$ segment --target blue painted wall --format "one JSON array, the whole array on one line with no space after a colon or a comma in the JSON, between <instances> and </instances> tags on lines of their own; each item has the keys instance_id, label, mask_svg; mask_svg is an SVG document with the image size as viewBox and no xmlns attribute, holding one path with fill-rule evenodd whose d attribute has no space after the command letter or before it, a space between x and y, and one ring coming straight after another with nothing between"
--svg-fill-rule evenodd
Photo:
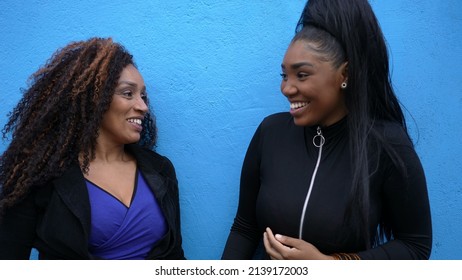
<instances>
[{"instance_id":1,"label":"blue painted wall","mask_svg":"<svg viewBox=\"0 0 462 280\"><path fill-rule=\"evenodd\" d=\"M25 87L27 78L58 48L73 40L85 39L91 36L112 37L132 52L144 77L154 106L159 128L159 140L158 151L171 159L176 167L180 185L184 246L187 257L191 259L219 259L237 207L240 168L249 141L257 126L264 116L289 109L279 90L281 61L305 0L284 1L240 0L167 1L163 0L137 1L54 1L32 0L27 1L1 0L0 5L0 73L1 81L0 104L0 127L5 124L7 114L20 98L19 88ZM409 112L409 126L426 172L434 224L434 245L432 259L462 259L462 193L461 189L462 149L459 142L462 138L462 76L459 70L462 62L462 0L426 1L409 0L381 1L373 0L372 4L381 23L390 48L394 82L400 99ZM6 148L7 143L0 142L0 152Z\"/></svg>"}]
</instances>

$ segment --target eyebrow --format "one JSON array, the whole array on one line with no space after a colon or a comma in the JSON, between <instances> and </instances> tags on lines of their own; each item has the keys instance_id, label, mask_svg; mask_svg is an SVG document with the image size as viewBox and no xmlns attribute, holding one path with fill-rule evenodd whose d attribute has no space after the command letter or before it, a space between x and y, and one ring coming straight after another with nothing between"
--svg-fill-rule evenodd
<instances>
[{"instance_id":1,"label":"eyebrow","mask_svg":"<svg viewBox=\"0 0 462 280\"><path fill-rule=\"evenodd\" d=\"M137 86L137 84L133 82L129 81L120 81L118 84L118 85L125 84L135 87Z\"/></svg>"},{"instance_id":2,"label":"eyebrow","mask_svg":"<svg viewBox=\"0 0 462 280\"><path fill-rule=\"evenodd\" d=\"M123 84L125 84L133 87L137 87L138 85L136 83L129 81L127 81L123 80L119 82L117 86L118 87L122 85ZM142 90L145 91L146 91L146 86L143 86Z\"/></svg>"},{"instance_id":3,"label":"eyebrow","mask_svg":"<svg viewBox=\"0 0 462 280\"><path fill-rule=\"evenodd\" d=\"M290 68L295 69L297 69L303 66L315 67L314 66L312 63L306 62L297 62L299 63L295 63L290 66ZM281 64L281 68L285 69L286 67L285 68L284 64Z\"/></svg>"}]
</instances>

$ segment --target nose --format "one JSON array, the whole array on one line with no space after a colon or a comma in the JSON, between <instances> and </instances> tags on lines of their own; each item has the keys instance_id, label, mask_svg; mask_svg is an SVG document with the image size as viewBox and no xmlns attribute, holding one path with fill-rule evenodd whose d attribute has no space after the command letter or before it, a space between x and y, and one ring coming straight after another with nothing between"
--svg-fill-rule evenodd
<instances>
[{"instance_id":1,"label":"nose","mask_svg":"<svg viewBox=\"0 0 462 280\"><path fill-rule=\"evenodd\" d=\"M145 99L142 98L144 97L138 96L136 100L136 102L134 106L134 109L138 111L143 113L144 114L148 112L148 107L146 103Z\"/></svg>"},{"instance_id":2,"label":"nose","mask_svg":"<svg viewBox=\"0 0 462 280\"><path fill-rule=\"evenodd\" d=\"M281 92L287 97L289 97L294 95L297 93L297 89L295 85L293 84L288 80L283 80L281 83Z\"/></svg>"}]
</instances>

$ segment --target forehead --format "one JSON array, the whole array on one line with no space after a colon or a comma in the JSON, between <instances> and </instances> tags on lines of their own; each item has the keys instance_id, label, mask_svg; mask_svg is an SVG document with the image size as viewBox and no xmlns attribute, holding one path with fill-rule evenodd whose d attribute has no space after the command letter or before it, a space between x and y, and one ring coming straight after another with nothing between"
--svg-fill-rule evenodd
<instances>
[{"instance_id":1,"label":"forehead","mask_svg":"<svg viewBox=\"0 0 462 280\"><path fill-rule=\"evenodd\" d=\"M307 62L314 66L323 65L334 65L321 52L317 50L315 45L308 41L302 40L298 40L291 43L288 48L286 52L282 63L283 67L287 67L293 64L303 62Z\"/></svg>"},{"instance_id":2,"label":"forehead","mask_svg":"<svg viewBox=\"0 0 462 280\"><path fill-rule=\"evenodd\" d=\"M316 50L313 44L309 42L300 40L299 40L292 42L287 49L286 53L284 58L295 58L312 57L312 58L321 56L320 52Z\"/></svg>"},{"instance_id":3,"label":"forehead","mask_svg":"<svg viewBox=\"0 0 462 280\"><path fill-rule=\"evenodd\" d=\"M144 82L143 78L136 67L130 64L131 65L126 66L122 71L119 80L118 84L127 83L137 84L139 86L144 86Z\"/></svg>"}]
</instances>

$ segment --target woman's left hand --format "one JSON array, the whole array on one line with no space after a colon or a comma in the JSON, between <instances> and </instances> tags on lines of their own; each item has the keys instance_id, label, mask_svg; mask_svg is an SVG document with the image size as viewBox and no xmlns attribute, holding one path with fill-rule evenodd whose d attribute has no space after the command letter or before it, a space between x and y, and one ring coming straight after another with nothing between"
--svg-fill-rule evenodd
<instances>
[{"instance_id":1,"label":"woman's left hand","mask_svg":"<svg viewBox=\"0 0 462 280\"><path fill-rule=\"evenodd\" d=\"M267 252L271 259L278 260L333 260L333 257L323 254L314 246L310 243L303 240L286 236L283 236L279 234L274 235L269 227L267 228L263 238L265 248Z\"/></svg>"}]
</instances>

